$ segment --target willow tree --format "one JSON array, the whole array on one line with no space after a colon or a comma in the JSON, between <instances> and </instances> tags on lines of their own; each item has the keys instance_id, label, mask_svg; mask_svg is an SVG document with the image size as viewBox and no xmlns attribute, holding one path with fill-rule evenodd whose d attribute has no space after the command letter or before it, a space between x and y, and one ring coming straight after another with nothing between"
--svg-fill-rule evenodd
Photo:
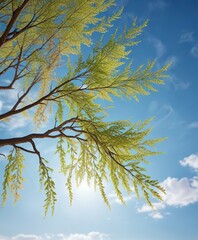
<instances>
[{"instance_id":1,"label":"willow tree","mask_svg":"<svg viewBox=\"0 0 198 240\"><path fill-rule=\"evenodd\" d=\"M34 155L38 157L40 182L44 187L46 195L45 204L45 213L50 206L53 211L56 200L55 184L51 174L52 170L38 146L38 141L45 141L52 138L57 146L57 151L60 161L60 172L65 175L67 188L72 202L72 181L74 175L78 186L85 177L88 182L93 181L96 188L100 191L105 203L109 205L108 198L105 192L106 181L112 183L115 191L120 200L124 203L121 189L125 189L129 194L134 190L139 198L142 194L150 205L151 195L161 199L160 194L163 190L157 180L153 180L146 174L142 164L147 162L146 157L159 154L151 149L160 139L147 139L150 129L147 125L149 120L143 122L133 123L127 120L123 121L107 122L105 118L105 109L98 99L112 101L112 96L120 97L124 96L138 100L138 95L148 95L150 91L155 91L154 84L163 84L164 73L168 66L156 70L154 62L149 62L132 71L131 63L128 62L129 55L133 46L138 43L134 40L141 32L148 22L138 25L135 20L131 26L123 31L117 29L113 34L109 34L110 29L113 25L113 21L119 19L122 13L122 9L114 13L115 4L114 0L62 0L56 1L42 0L3 0L0 4L0 74L1 78L0 91L9 98L9 92L14 89L18 92L18 97L13 104L6 107L0 115L0 120L4 122L22 114L24 118L29 116L35 124L35 129L32 133L11 138L0 138L0 146L2 150L6 146L10 148L10 152L6 157L7 164L5 168L3 184L2 201L4 206L8 192L13 193L15 202L20 198L20 191L23 185L23 171L25 158ZM41 126L49 119L49 129L42 132ZM60 77L57 73L57 69L61 69L65 76ZM6 99L1 100L6 104ZM100 39L96 43L95 38Z\"/></svg>"}]
</instances>

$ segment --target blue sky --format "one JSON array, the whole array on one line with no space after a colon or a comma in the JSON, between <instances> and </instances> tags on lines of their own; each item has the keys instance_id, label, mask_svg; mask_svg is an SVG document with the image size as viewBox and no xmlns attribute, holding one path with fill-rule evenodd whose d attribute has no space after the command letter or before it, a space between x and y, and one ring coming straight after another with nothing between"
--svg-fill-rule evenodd
<instances>
[{"instance_id":1,"label":"blue sky","mask_svg":"<svg viewBox=\"0 0 198 240\"><path fill-rule=\"evenodd\" d=\"M166 154L150 158L151 163L147 166L149 174L160 181L168 193L164 198L164 202L153 201L154 211L146 205L144 201L138 201L134 195L126 197L126 206L121 205L111 188L107 189L111 205L111 211L107 207L99 194L83 184L79 190L74 190L74 206L70 207L63 179L56 174L57 170L55 166L55 174L57 184L58 200L54 216L48 215L44 220L43 215L43 196L39 191L39 186L37 179L36 158L27 158L25 175L26 181L21 200L14 207L10 198L5 207L0 209L0 240L128 240L198 240L198 191L198 106L197 98L198 92L198 0L182 0L178 1L164 0L124 0L116 1L120 6L124 5L125 9L121 18L117 23L118 27L128 24L136 17L139 23L149 18L149 24L140 37L141 43L133 49L132 56L135 66L147 62L147 59L157 59L157 65L161 66L168 61L172 61L172 65L169 70L169 77L166 81L165 85L158 87L158 92L141 98L139 103L125 99L121 100L115 99L115 107L109 110L109 118L114 120L123 119L131 119L135 121L156 116L152 123L153 129L150 137L167 137L168 139L162 143L158 144L158 149ZM8 127L10 136L23 134L29 122L21 117L10 123L0 125L1 136L5 131ZM13 92L5 103L5 96L0 95L0 110L4 110L6 104L10 103L15 96ZM52 147L46 148L46 142L40 144L47 156L53 156L54 151ZM2 172L5 162L2 157L0 161L1 172L0 179L2 179Z\"/></svg>"}]
</instances>

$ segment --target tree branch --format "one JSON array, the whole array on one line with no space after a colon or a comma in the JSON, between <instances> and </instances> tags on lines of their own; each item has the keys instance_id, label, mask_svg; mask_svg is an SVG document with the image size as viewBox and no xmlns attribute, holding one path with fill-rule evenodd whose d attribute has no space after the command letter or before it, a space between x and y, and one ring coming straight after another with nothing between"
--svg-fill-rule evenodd
<instances>
[{"instance_id":1,"label":"tree branch","mask_svg":"<svg viewBox=\"0 0 198 240\"><path fill-rule=\"evenodd\" d=\"M0 38L0 49L1 47L7 40L8 34L9 36L10 31L12 28L18 17L29 1L30 0L24 0L24 1L21 6L20 6L15 10L14 11L10 20L3 34Z\"/></svg>"},{"instance_id":2,"label":"tree branch","mask_svg":"<svg viewBox=\"0 0 198 240\"><path fill-rule=\"evenodd\" d=\"M12 2L12 0L6 3L4 4L6 5L0 6L0 10L1 10L7 6ZM3 2L2 1L2 3L3 3ZM1 3L0 2L0 4L1 4Z\"/></svg>"},{"instance_id":3,"label":"tree branch","mask_svg":"<svg viewBox=\"0 0 198 240\"><path fill-rule=\"evenodd\" d=\"M72 81L77 79L87 73L85 72L81 74L78 74L80 75L74 77L70 79L65 81L53 89L47 94L34 102L19 109L13 108L9 111L0 115L0 120L1 120L8 117L12 116L25 111L38 105L43 103L43 101L48 101L48 98L54 94L58 92L59 89L68 83ZM19 103L18 102L14 105L19 105ZM18 101L21 101L20 98ZM25 94L27 95L27 91Z\"/></svg>"},{"instance_id":4,"label":"tree branch","mask_svg":"<svg viewBox=\"0 0 198 240\"><path fill-rule=\"evenodd\" d=\"M13 146L17 144L21 144L30 142L34 139L53 138L57 138L63 136L61 137L75 138L79 140L83 140L85 139L78 137L84 132L81 130L76 130L72 124L74 121L74 123L78 121L76 116L76 118L72 118L65 121L56 127L50 129L43 133L34 133L21 137L12 138L6 139L0 139L0 147L6 146L7 145L11 145ZM66 134L62 132L68 130L76 132L77 132L77 134L71 135L66 135ZM65 126L68 124L70 124L69 126ZM56 133L58 134L55 134Z\"/></svg>"},{"instance_id":5,"label":"tree branch","mask_svg":"<svg viewBox=\"0 0 198 240\"><path fill-rule=\"evenodd\" d=\"M21 61L23 49L23 45L20 49L19 55L18 55L17 59L17 63L14 65L15 71L13 79L9 85L7 86L0 86L0 90L12 89L15 82L19 79L19 75L18 72ZM11 67L9 65L7 68L3 70L3 74L4 73ZM13 61L12 62L13 64Z\"/></svg>"}]
</instances>

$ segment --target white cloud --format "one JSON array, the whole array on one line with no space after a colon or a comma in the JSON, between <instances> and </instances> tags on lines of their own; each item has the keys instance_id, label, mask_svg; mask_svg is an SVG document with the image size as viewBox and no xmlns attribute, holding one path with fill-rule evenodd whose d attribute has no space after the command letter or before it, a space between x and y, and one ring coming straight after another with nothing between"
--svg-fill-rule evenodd
<instances>
[{"instance_id":1,"label":"white cloud","mask_svg":"<svg viewBox=\"0 0 198 240\"><path fill-rule=\"evenodd\" d=\"M20 89L19 91L18 87L17 85L15 89L11 89L6 91L1 92L0 95L1 97L6 98L6 101L16 101L17 97L17 94L18 96Z\"/></svg>"},{"instance_id":2,"label":"white cloud","mask_svg":"<svg viewBox=\"0 0 198 240\"><path fill-rule=\"evenodd\" d=\"M13 237L12 236L10 240L42 240L43 238L39 236L35 235L31 234L33 235L20 234L18 235L17 235Z\"/></svg>"},{"instance_id":3,"label":"white cloud","mask_svg":"<svg viewBox=\"0 0 198 240\"><path fill-rule=\"evenodd\" d=\"M191 186L195 188L198 188L198 177L194 177L191 182Z\"/></svg>"},{"instance_id":4,"label":"white cloud","mask_svg":"<svg viewBox=\"0 0 198 240\"><path fill-rule=\"evenodd\" d=\"M3 109L6 110L6 111L11 109L17 101L19 96L20 97L23 93L23 90L20 85L21 84L16 83L13 89L11 89L4 91L0 91L0 101L4 102L3 103ZM35 93L37 92L28 94L28 98L31 99L37 99L35 98L34 98L34 94L37 94Z\"/></svg>"},{"instance_id":5,"label":"white cloud","mask_svg":"<svg viewBox=\"0 0 198 240\"><path fill-rule=\"evenodd\" d=\"M198 153L196 154L191 154L190 156L186 157L182 160L180 160L180 164L183 166L188 166L194 169L194 170L198 170Z\"/></svg>"},{"instance_id":6,"label":"white cloud","mask_svg":"<svg viewBox=\"0 0 198 240\"><path fill-rule=\"evenodd\" d=\"M113 192L109 194L108 197L110 200L110 201L114 202L118 204L122 204L121 200L118 198L115 192ZM132 195L128 196L123 196L123 199L125 203L131 201L133 197Z\"/></svg>"},{"instance_id":7,"label":"white cloud","mask_svg":"<svg viewBox=\"0 0 198 240\"><path fill-rule=\"evenodd\" d=\"M159 212L153 212L149 215L153 218L156 219L162 219L165 217Z\"/></svg>"},{"instance_id":8,"label":"white cloud","mask_svg":"<svg viewBox=\"0 0 198 240\"><path fill-rule=\"evenodd\" d=\"M72 234L67 238L64 240L108 240L109 238L110 237L106 234L98 232L91 232L86 235L84 234Z\"/></svg>"},{"instance_id":9,"label":"white cloud","mask_svg":"<svg viewBox=\"0 0 198 240\"><path fill-rule=\"evenodd\" d=\"M198 177L194 177L191 179L189 179L185 177L180 179L168 177L168 178L163 181L161 185L165 190L167 195L163 195L163 202L155 202L151 204L153 204L153 208L152 209L149 205L145 204L140 208L139 207L137 211L140 213L146 213L153 218L157 219L161 219L165 216L164 215L163 211L165 210L167 206L178 207L184 207L190 204L192 204L198 202Z\"/></svg>"},{"instance_id":10,"label":"white cloud","mask_svg":"<svg viewBox=\"0 0 198 240\"><path fill-rule=\"evenodd\" d=\"M155 202L151 204L153 204L153 208L152 209L149 205L145 204L140 208L136 209L140 213L146 213L153 218L158 219L162 219L164 214L163 212L166 208L167 206L176 207L184 207L191 204L198 202L198 176L195 176L191 178L184 177L180 179L176 178L169 177L162 182L161 185L165 190L166 194L162 194L163 202ZM195 170L198 170L198 154L192 154L179 161L179 162L182 166L186 166L190 167Z\"/></svg>"},{"instance_id":11,"label":"white cloud","mask_svg":"<svg viewBox=\"0 0 198 240\"><path fill-rule=\"evenodd\" d=\"M163 10L167 8L168 7L168 3L166 1L162 0L152 0L154 1L150 1L148 4L149 11L158 10Z\"/></svg>"},{"instance_id":12,"label":"white cloud","mask_svg":"<svg viewBox=\"0 0 198 240\"><path fill-rule=\"evenodd\" d=\"M194 203L198 201L198 187L196 187L198 182L198 179L195 177L191 179L189 179L185 177L180 179L168 177L162 184L162 185L165 189L167 194L165 195L164 200L167 205L172 206L176 206L181 207L186 206L190 204Z\"/></svg>"},{"instance_id":13,"label":"white cloud","mask_svg":"<svg viewBox=\"0 0 198 240\"><path fill-rule=\"evenodd\" d=\"M28 123L29 125L29 120L26 118L22 116L16 116L18 117L13 117L9 120L11 121L6 122L6 127L7 127L9 131L16 130L16 129L25 127Z\"/></svg>"},{"instance_id":14,"label":"white cloud","mask_svg":"<svg viewBox=\"0 0 198 240\"><path fill-rule=\"evenodd\" d=\"M148 215L155 219L162 219L163 217L162 213L159 211L165 208L165 204L162 202L153 202L155 203L151 203L153 204L153 208L152 209L149 205L145 204L140 208L139 207L137 211L140 213L148 213Z\"/></svg>"},{"instance_id":15,"label":"white cloud","mask_svg":"<svg viewBox=\"0 0 198 240\"><path fill-rule=\"evenodd\" d=\"M197 128L198 128L198 121L194 122L193 122L188 125L188 128L192 129Z\"/></svg>"},{"instance_id":16,"label":"white cloud","mask_svg":"<svg viewBox=\"0 0 198 240\"><path fill-rule=\"evenodd\" d=\"M165 204L162 202L153 202L155 203L151 203L153 204L153 208L146 204L145 204L140 208L138 208L138 212L141 213L151 212L153 211L157 212L157 211L165 208Z\"/></svg>"},{"instance_id":17,"label":"white cloud","mask_svg":"<svg viewBox=\"0 0 198 240\"><path fill-rule=\"evenodd\" d=\"M29 128L30 127L29 123L30 125L30 119L27 118L21 115L19 116L15 116L11 118L7 121L6 122L2 122L0 125L1 128L7 128L9 132L10 131L17 130L20 128L22 128L28 125L29 125Z\"/></svg>"},{"instance_id":18,"label":"white cloud","mask_svg":"<svg viewBox=\"0 0 198 240\"><path fill-rule=\"evenodd\" d=\"M62 233L60 233L56 235L48 234L44 234L47 235L48 239L50 237L52 239L56 238L57 239L63 240L67 237Z\"/></svg>"},{"instance_id":19,"label":"white cloud","mask_svg":"<svg viewBox=\"0 0 198 240\"><path fill-rule=\"evenodd\" d=\"M154 37L150 37L148 40L153 46L155 48L157 57L160 58L164 55L166 51L165 46L160 39L158 39Z\"/></svg>"},{"instance_id":20,"label":"white cloud","mask_svg":"<svg viewBox=\"0 0 198 240\"><path fill-rule=\"evenodd\" d=\"M54 234L51 234L45 233L44 236L45 239L48 240L52 240L54 236ZM56 235L59 237L58 235L60 234Z\"/></svg>"},{"instance_id":21,"label":"white cloud","mask_svg":"<svg viewBox=\"0 0 198 240\"><path fill-rule=\"evenodd\" d=\"M192 42L194 41L193 34L194 34L191 30L190 32L186 31L187 32L183 32L180 37L179 43Z\"/></svg>"},{"instance_id":22,"label":"white cloud","mask_svg":"<svg viewBox=\"0 0 198 240\"><path fill-rule=\"evenodd\" d=\"M102 233L98 232L90 232L87 234L81 234L79 233L71 234L68 236L65 235L61 233L59 234L47 234L47 233L42 236L33 234L19 234L10 238L5 236L0 236L0 240L50 240L48 239L53 240L110 240L110 236L107 234Z\"/></svg>"},{"instance_id":23,"label":"white cloud","mask_svg":"<svg viewBox=\"0 0 198 240\"><path fill-rule=\"evenodd\" d=\"M190 52L192 56L197 57L198 59L198 44L197 44L192 47Z\"/></svg>"},{"instance_id":24,"label":"white cloud","mask_svg":"<svg viewBox=\"0 0 198 240\"><path fill-rule=\"evenodd\" d=\"M7 237L0 235L0 240L9 240Z\"/></svg>"}]
</instances>

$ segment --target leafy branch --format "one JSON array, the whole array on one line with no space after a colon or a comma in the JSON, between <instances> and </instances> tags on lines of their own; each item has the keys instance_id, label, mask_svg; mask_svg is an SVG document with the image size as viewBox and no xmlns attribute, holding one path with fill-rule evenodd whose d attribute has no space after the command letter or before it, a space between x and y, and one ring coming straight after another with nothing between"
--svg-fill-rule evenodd
<instances>
[{"instance_id":1,"label":"leafy branch","mask_svg":"<svg viewBox=\"0 0 198 240\"><path fill-rule=\"evenodd\" d=\"M9 101L9 105L0 114L0 121L7 121L20 114L30 114L36 129L29 134L16 137L1 137L0 142L0 148L8 146L11 150L8 156L4 174L2 199L4 205L9 191L14 195L14 203L20 198L19 192L23 186L23 177L24 161L27 155L34 155L38 158L40 182L45 191L45 215L50 208L54 211L56 200L55 183L52 176L52 171L36 142L53 139L56 145L56 152L60 160L60 172L66 177L66 182L71 204L73 197L72 188L74 176L78 187L85 177L88 184L93 181L96 189L98 188L106 204L110 207L105 188L106 182L110 182L120 200L124 203L122 189L124 188L129 194L134 190L138 197L144 196L147 202L151 205L150 197L153 196L161 200L160 192L165 192L158 182L146 174L146 169L141 166L148 163L146 158L160 153L152 150L153 146L164 139L149 139L148 136L151 130L148 126L149 120L142 122L134 123L127 121L106 122L106 108L97 100L101 99L113 102L113 97L120 97L124 96L138 100L139 95L146 95L156 91L156 85L163 83L169 64L156 69L156 61L151 61L134 69L130 61L132 48L139 42L135 40L147 25L148 21L138 25L136 19L129 28L125 28L121 34L117 30L110 36L105 37L93 43L92 34L96 33L104 35L113 26L112 23L122 15L122 8L110 17L105 17L105 12L115 4L114 0L66 1L36 1L24 0L20 1L6 0L0 3L0 22L3 26L0 30L0 92L7 97L13 90L18 91L17 98ZM40 128L47 118L51 118L48 129L42 132ZM2 98L3 104L7 100ZM9 77L9 82L5 80Z\"/></svg>"}]
</instances>

